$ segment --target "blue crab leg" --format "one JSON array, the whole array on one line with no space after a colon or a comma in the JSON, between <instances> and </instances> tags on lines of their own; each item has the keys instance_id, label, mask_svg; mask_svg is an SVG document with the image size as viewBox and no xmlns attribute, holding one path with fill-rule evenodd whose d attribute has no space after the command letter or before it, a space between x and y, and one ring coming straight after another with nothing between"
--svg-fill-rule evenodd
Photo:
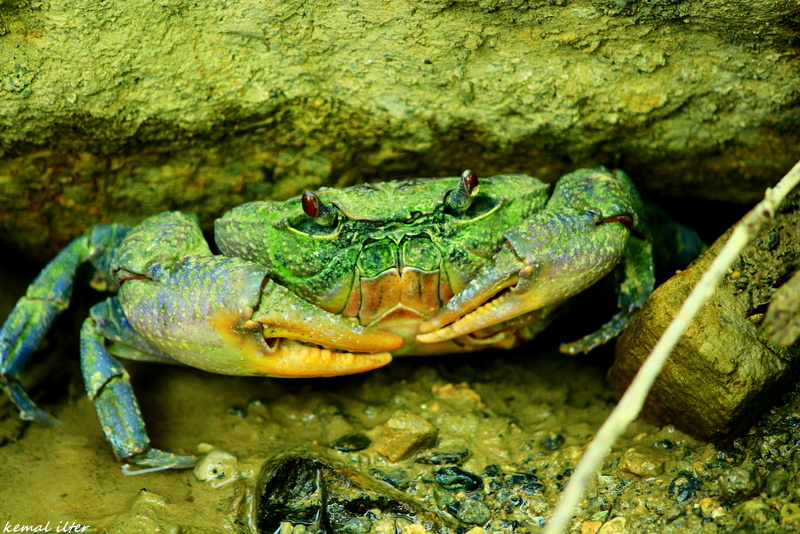
<instances>
[{"instance_id":1,"label":"blue crab leg","mask_svg":"<svg viewBox=\"0 0 800 534\"><path fill-rule=\"evenodd\" d=\"M127 475L173 468L190 468L196 463L196 457L188 455L178 455L151 448L139 407L131 386L129 376L121 364L106 350L105 341L109 332L104 332L101 325L113 325L113 337L126 338L125 326L127 322L120 307L114 303L115 299L109 299L92 308L81 329L81 367L88 397L92 400L103 432L117 457L141 468L136 470L124 469ZM128 336L135 345L141 344L137 334L129 329Z\"/></svg>"},{"instance_id":2,"label":"blue crab leg","mask_svg":"<svg viewBox=\"0 0 800 534\"><path fill-rule=\"evenodd\" d=\"M68 306L76 271L81 264L91 262L101 271L105 271L109 260L108 251L113 250L128 232L128 227L117 225L104 225L94 227L86 234L75 239L50 262L28 288L25 296L20 299L0 330L0 387L19 409L21 418L52 423L56 421L53 417L37 407L19 383L18 377L25 364L41 342L57 316Z\"/></svg>"}]
</instances>

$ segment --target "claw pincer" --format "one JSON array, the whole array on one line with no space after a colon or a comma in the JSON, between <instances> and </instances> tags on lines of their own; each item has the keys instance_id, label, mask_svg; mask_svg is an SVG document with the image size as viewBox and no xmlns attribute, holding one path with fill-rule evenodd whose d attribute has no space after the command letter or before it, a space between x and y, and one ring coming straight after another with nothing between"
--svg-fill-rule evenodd
<instances>
[{"instance_id":1,"label":"claw pincer","mask_svg":"<svg viewBox=\"0 0 800 534\"><path fill-rule=\"evenodd\" d=\"M615 268L623 258L636 218L638 200L628 184L626 176L599 168L577 171L560 179L545 209L535 214L503 234L504 243L489 263L481 269L463 290L456 295L436 314L420 325L418 339L422 342L438 342L477 332L513 319L516 328L522 315L556 305L586 289Z\"/></svg>"},{"instance_id":2,"label":"claw pincer","mask_svg":"<svg viewBox=\"0 0 800 534\"><path fill-rule=\"evenodd\" d=\"M117 271L127 273L138 270L137 276L126 274L119 291L119 299L134 330L144 336L159 351L182 363L219 374L291 377L316 376L332 376L361 372L385 365L392 359L388 351L398 348L402 341L392 334L369 329L315 307L271 280L263 266L238 258L211 255L200 234L187 239L191 253L158 258L157 262L142 264L138 257L127 263L118 262ZM180 213L163 214L173 220L167 222L156 219L149 225L143 224L135 228L123 244L121 259L126 259L125 245L130 242L157 239L165 227L170 226L171 235L178 233L177 225L183 223L186 234L199 232L197 226ZM158 235L148 236L151 227ZM374 354L355 354L348 351L357 351Z\"/></svg>"}]
</instances>

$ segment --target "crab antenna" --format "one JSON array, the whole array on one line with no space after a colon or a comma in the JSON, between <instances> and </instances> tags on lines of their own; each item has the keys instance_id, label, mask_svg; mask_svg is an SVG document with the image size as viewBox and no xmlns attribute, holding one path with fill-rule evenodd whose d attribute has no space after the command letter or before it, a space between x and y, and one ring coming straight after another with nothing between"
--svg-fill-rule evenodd
<instances>
[{"instance_id":1,"label":"crab antenna","mask_svg":"<svg viewBox=\"0 0 800 534\"><path fill-rule=\"evenodd\" d=\"M463 212L469 207L473 199L477 193L479 183L477 175L472 171L468 169L461 174L458 187L449 193L445 200L445 204L450 210L458 213Z\"/></svg>"},{"instance_id":2,"label":"crab antenna","mask_svg":"<svg viewBox=\"0 0 800 534\"><path fill-rule=\"evenodd\" d=\"M334 224L336 220L336 214L333 206L323 203L319 198L317 194L311 191L304 191L301 198L301 203L305 214L314 219L319 224L323 226L330 226Z\"/></svg>"}]
</instances>

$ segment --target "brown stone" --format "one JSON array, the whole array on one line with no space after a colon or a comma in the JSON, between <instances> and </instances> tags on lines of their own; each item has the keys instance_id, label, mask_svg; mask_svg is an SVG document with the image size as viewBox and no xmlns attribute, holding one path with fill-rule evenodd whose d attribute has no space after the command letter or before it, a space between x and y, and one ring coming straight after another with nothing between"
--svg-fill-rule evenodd
<instances>
[{"instance_id":1,"label":"brown stone","mask_svg":"<svg viewBox=\"0 0 800 534\"><path fill-rule=\"evenodd\" d=\"M661 475L664 471L664 466L667 456L651 448L645 448L637 446L628 449L621 457L619 463L619 468L623 470L639 476L648 476L648 477Z\"/></svg>"},{"instance_id":2,"label":"brown stone","mask_svg":"<svg viewBox=\"0 0 800 534\"><path fill-rule=\"evenodd\" d=\"M416 452L435 443L437 435L435 427L425 419L418 415L407 411L398 411L383 425L377 427L376 432L377 436L374 441L374 449L379 453L392 461L397 461L407 458Z\"/></svg>"},{"instance_id":3,"label":"brown stone","mask_svg":"<svg viewBox=\"0 0 800 534\"><path fill-rule=\"evenodd\" d=\"M788 210L778 216L753 244L749 246L682 336L649 394L643 412L647 418L661 424L669 423L698 438L711 441L726 440L747 430L764 409L773 404L791 378L791 372L800 350L797 346L785 349L765 341L759 312L769 301L777 286L790 275L798 260L800 213ZM608 374L609 380L620 394L627 386L638 369L727 238L727 233L690 268L677 274L654 291L644 307L621 336L617 345L616 360Z\"/></svg>"}]
</instances>

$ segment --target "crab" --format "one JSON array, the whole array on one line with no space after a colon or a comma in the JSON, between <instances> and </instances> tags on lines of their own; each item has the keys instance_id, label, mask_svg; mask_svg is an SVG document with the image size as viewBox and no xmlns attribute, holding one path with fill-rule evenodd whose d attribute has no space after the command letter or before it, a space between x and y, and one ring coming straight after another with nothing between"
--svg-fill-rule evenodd
<instances>
[{"instance_id":1,"label":"crab","mask_svg":"<svg viewBox=\"0 0 800 534\"><path fill-rule=\"evenodd\" d=\"M80 333L81 368L88 396L92 401L106 439L128 473L194 466L198 458L152 448L128 375L118 358L183 364L220 374L277 377L324 377L364 372L383 366L395 356L440 354L513 347L545 328L561 304L616 269L619 311L599 330L561 348L568 353L588 351L619 334L653 288L652 249L638 193L626 173L599 168L578 170L562 177L549 194L550 185L525 174L507 174L480 179L470 170L457 177L416 179L322 189L284 201L260 201L243 204L224 214L215 224L216 254L210 249L195 218L175 211L157 214L132 227L113 224L96 226L70 243L44 268L12 311L0 331L0 386L25 419L55 423L55 419L36 405L19 383L20 372L58 315L67 308L77 268L88 261L96 271L93 285L117 293L92 307Z\"/></svg>"}]
</instances>

